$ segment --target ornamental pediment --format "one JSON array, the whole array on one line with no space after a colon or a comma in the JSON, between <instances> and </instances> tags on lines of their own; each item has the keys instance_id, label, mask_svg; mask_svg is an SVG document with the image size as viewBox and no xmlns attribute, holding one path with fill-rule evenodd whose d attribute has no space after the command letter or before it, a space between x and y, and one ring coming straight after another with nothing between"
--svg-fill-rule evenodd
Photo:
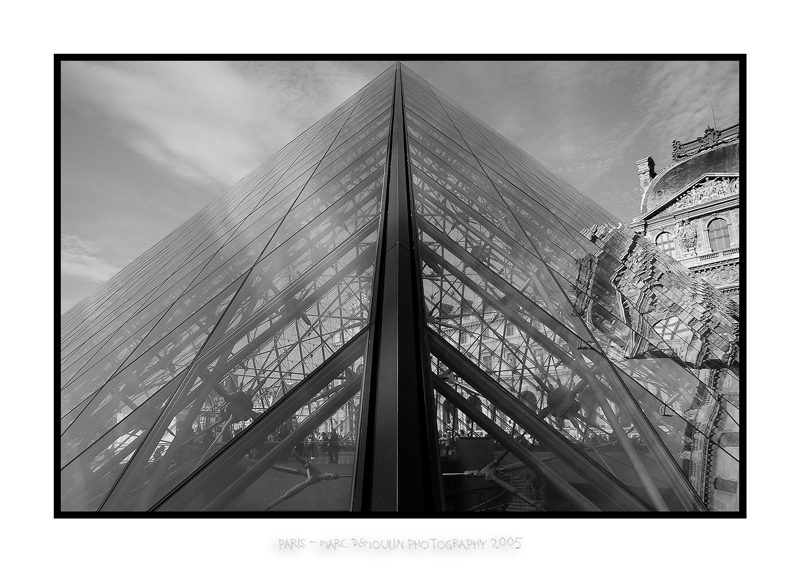
<instances>
[{"instance_id":1,"label":"ornamental pediment","mask_svg":"<svg viewBox=\"0 0 800 572\"><path fill-rule=\"evenodd\" d=\"M739 283L739 267L737 263L736 265L727 265L700 271L695 274L704 279L717 288L733 285Z\"/></svg>"},{"instance_id":2,"label":"ornamental pediment","mask_svg":"<svg viewBox=\"0 0 800 572\"><path fill-rule=\"evenodd\" d=\"M643 220L661 214L666 214L690 208L719 199L739 194L739 174L706 174L670 198L658 205L648 213L639 219Z\"/></svg>"}]
</instances>

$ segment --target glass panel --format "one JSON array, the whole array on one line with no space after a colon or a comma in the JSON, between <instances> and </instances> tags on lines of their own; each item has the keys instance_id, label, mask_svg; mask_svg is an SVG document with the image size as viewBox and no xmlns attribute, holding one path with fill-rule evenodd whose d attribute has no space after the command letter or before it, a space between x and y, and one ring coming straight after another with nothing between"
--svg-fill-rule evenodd
<instances>
[{"instance_id":1,"label":"glass panel","mask_svg":"<svg viewBox=\"0 0 800 572\"><path fill-rule=\"evenodd\" d=\"M96 319L101 311L107 314L113 302L119 300L130 301L137 285L147 277L159 272L163 276L168 265L182 259L174 253L186 245L197 246L197 240L191 237L202 231L210 237L218 236L219 226L224 220L231 224L238 223L238 217L233 215L235 205L242 203L245 199L262 198L264 190L272 187L277 179L271 177L264 183L265 173L275 161L270 161L240 182L223 197L193 217L109 281L89 299L102 301L101 305L89 303L79 305L79 309L68 311L63 321L66 333L62 339L73 341L69 346L62 346L66 351L79 341L78 335L90 326L97 332L104 324ZM298 147L290 154L296 159L297 154L309 144L310 139L302 136L289 145ZM307 133L311 138L319 132L316 128ZM286 175L285 168L274 175L279 177ZM77 324L71 330L67 324Z\"/></svg>"},{"instance_id":2,"label":"glass panel","mask_svg":"<svg viewBox=\"0 0 800 572\"><path fill-rule=\"evenodd\" d=\"M95 434L96 425L112 417L118 421L141 404L152 392L170 381L180 372L189 366L207 340L241 283L241 280L220 293L177 326L155 346L150 349L117 373L107 373L114 367L116 362L105 362L90 370L86 375L62 392L62 415L67 413L78 403L81 408L85 399L92 394L92 400L62 438L64 442L71 440L88 445Z\"/></svg>"},{"instance_id":3,"label":"glass panel","mask_svg":"<svg viewBox=\"0 0 800 572\"><path fill-rule=\"evenodd\" d=\"M187 349L189 345L196 347L205 339L199 332L206 332L214 326L241 283L241 279L230 284L216 277L206 281L170 310L155 328L152 323L138 331L135 336L130 336L110 357L96 363L61 390L66 402L81 401L89 392L93 391L119 372L127 369L132 363L139 361L136 371L142 372L141 367L152 358L151 366L162 359L171 359L181 355L180 362L184 361L195 353ZM149 351L149 357L140 361L141 356Z\"/></svg>"},{"instance_id":4,"label":"glass panel","mask_svg":"<svg viewBox=\"0 0 800 572\"><path fill-rule=\"evenodd\" d=\"M367 336L362 334L354 339L305 380L275 395L270 410L249 422L235 422L226 437L225 430L218 431L211 449L219 450L194 477L189 479L160 505L156 510L256 511L348 511L352 501L352 479L355 463Z\"/></svg>"},{"instance_id":5,"label":"glass panel","mask_svg":"<svg viewBox=\"0 0 800 572\"><path fill-rule=\"evenodd\" d=\"M122 324L129 320L138 308L142 308L175 284L178 278L174 277L174 268L181 264L181 277L207 262L205 256L212 247L217 248L230 238L230 229L235 228L246 230L265 213L264 206L259 209L252 209L256 201L264 205L269 201L272 214L279 215L281 210L277 208L277 197L284 198L296 193L305 183L313 171L313 166L293 180L284 173L280 183L276 179L252 189L253 193L234 208L220 208L216 203L208 207L205 217L196 218L184 236L158 257L146 260L147 274L120 290L127 295L119 301L130 310L121 316L120 304L106 305L101 314L87 316L87 323L92 324L92 330L101 332L93 340L82 345L82 352L87 352L112 332L114 327L107 321L115 317L114 324ZM64 348L63 356L71 356L68 362L75 362L75 357L69 349L75 347L77 341ZM67 379L76 373L77 369L72 367L64 375ZM152 284L157 285L162 282L166 283L154 290ZM90 358L84 353L83 365ZM161 276L153 282L152 276Z\"/></svg>"},{"instance_id":6,"label":"glass panel","mask_svg":"<svg viewBox=\"0 0 800 572\"><path fill-rule=\"evenodd\" d=\"M651 355L655 357L667 356L689 368L704 368L723 369L738 358L738 308L734 309L733 303L703 282L692 279L683 267L660 251L649 241L635 235L629 229L601 227L592 232L592 238L601 249L588 272L591 284L586 290L591 292L590 310L594 336L609 355L627 359ZM669 342L662 337L669 322L681 331L681 337L670 336ZM606 317L612 307L616 309L614 323ZM587 308L579 308L579 315L587 316Z\"/></svg>"},{"instance_id":7,"label":"glass panel","mask_svg":"<svg viewBox=\"0 0 800 572\"><path fill-rule=\"evenodd\" d=\"M488 293L494 294L498 303L507 302L510 296L520 293L535 304L533 310L541 315L545 314L544 307L549 309L548 319L554 317L561 319L561 325L569 323L568 315L572 312L572 306L565 306L551 299L540 282L545 278L543 262L529 253L521 252L516 242L504 239L499 233L488 231L479 224L465 224L454 215L458 211L449 203L446 211L441 202L437 204L435 195L421 185L415 188L417 212L424 218L418 219L419 241L430 249L422 249L424 262L435 261L430 270L443 277L443 269L447 269L472 288L481 288ZM503 286L502 282L511 285L511 289Z\"/></svg>"},{"instance_id":8,"label":"glass panel","mask_svg":"<svg viewBox=\"0 0 800 572\"><path fill-rule=\"evenodd\" d=\"M434 343L434 352L443 359L432 359L441 463L447 511L460 512L567 512L593 510L640 511L651 509L636 493L636 481L629 478L627 484L612 474L606 459L599 457L600 438L584 445L559 434L537 418L538 405L527 392L518 400L513 393L496 385L472 364L461 365L442 354ZM483 394L475 388L481 386L494 388L487 394ZM456 375L454 368L465 376Z\"/></svg>"},{"instance_id":9,"label":"glass panel","mask_svg":"<svg viewBox=\"0 0 800 572\"><path fill-rule=\"evenodd\" d=\"M122 421L111 426L84 451L82 441L69 439L62 443L61 494L61 511L97 511L143 441L145 435L157 418L162 409L177 389L183 378L181 375L152 397L142 406ZM114 423L114 416L108 418L108 423ZM95 429L99 431L104 429L99 425ZM64 465L63 459L72 459Z\"/></svg>"}]
</instances>

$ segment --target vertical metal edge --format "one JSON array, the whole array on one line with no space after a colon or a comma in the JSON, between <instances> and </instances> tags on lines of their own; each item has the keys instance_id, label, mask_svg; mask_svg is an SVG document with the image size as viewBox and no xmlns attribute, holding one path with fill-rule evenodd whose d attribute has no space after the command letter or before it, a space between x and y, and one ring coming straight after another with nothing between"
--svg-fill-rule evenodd
<instances>
[{"instance_id":1,"label":"vertical metal edge","mask_svg":"<svg viewBox=\"0 0 800 572\"><path fill-rule=\"evenodd\" d=\"M361 418L359 452L362 462L355 475L353 509L374 512L428 512L439 507L437 461L433 455L429 402L426 394L431 393L424 341L424 310L421 306L421 283L418 263L415 258L415 240L408 172L400 64L395 68L395 87L384 215L373 309L373 332L368 351L368 400Z\"/></svg>"},{"instance_id":2,"label":"vertical metal edge","mask_svg":"<svg viewBox=\"0 0 800 572\"><path fill-rule=\"evenodd\" d=\"M430 363L431 355L426 335L427 325L421 259L417 242L419 235L416 220L416 211L409 160L408 140L405 123L405 101L402 78L402 65L398 63L401 100L401 109L403 132L404 166L406 175L408 204L408 213L410 225L410 245L415 273L414 305L416 310L414 318L415 326L415 337L418 347L421 386L420 401L420 411L424 413L424 449L427 453L427 465L430 469L426 502L429 508L435 511L444 511L445 504L441 462L439 454L435 399Z\"/></svg>"},{"instance_id":3,"label":"vertical metal edge","mask_svg":"<svg viewBox=\"0 0 800 572\"><path fill-rule=\"evenodd\" d=\"M378 370L376 366L376 354L380 341L381 311L383 303L383 293L386 259L387 224L389 196L389 180L391 168L393 132L391 130L388 138L387 161L385 168L382 209L370 311L370 330L364 367L364 378L362 384L361 411L359 417L358 437L354 465L351 505L351 511L356 512L369 511L372 494L372 477L374 462L372 451L374 447L374 429L375 393L373 389L378 376ZM393 97L392 108L393 114L396 102L398 66L395 65L395 93Z\"/></svg>"}]
</instances>

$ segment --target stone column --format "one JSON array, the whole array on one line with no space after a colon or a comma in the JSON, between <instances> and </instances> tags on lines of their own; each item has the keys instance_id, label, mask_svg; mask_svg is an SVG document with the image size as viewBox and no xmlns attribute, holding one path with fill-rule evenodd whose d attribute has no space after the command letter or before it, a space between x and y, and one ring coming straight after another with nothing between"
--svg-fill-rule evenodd
<instances>
[{"instance_id":1,"label":"stone column","mask_svg":"<svg viewBox=\"0 0 800 572\"><path fill-rule=\"evenodd\" d=\"M730 212L730 226L731 248L739 247L739 209L737 208Z\"/></svg>"}]
</instances>

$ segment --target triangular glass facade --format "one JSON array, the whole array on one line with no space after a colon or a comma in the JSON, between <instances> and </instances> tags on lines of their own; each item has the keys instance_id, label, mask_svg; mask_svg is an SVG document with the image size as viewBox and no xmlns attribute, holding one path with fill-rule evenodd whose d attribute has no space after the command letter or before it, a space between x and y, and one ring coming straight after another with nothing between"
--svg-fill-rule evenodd
<instances>
[{"instance_id":1,"label":"triangular glass facade","mask_svg":"<svg viewBox=\"0 0 800 572\"><path fill-rule=\"evenodd\" d=\"M722 388L738 384L738 306L687 271L402 65L390 68L61 318L61 511L487 511L491 512L634 511L704 511L714 508L714 480L738 481L738 404L727 400Z\"/></svg>"}]
</instances>

